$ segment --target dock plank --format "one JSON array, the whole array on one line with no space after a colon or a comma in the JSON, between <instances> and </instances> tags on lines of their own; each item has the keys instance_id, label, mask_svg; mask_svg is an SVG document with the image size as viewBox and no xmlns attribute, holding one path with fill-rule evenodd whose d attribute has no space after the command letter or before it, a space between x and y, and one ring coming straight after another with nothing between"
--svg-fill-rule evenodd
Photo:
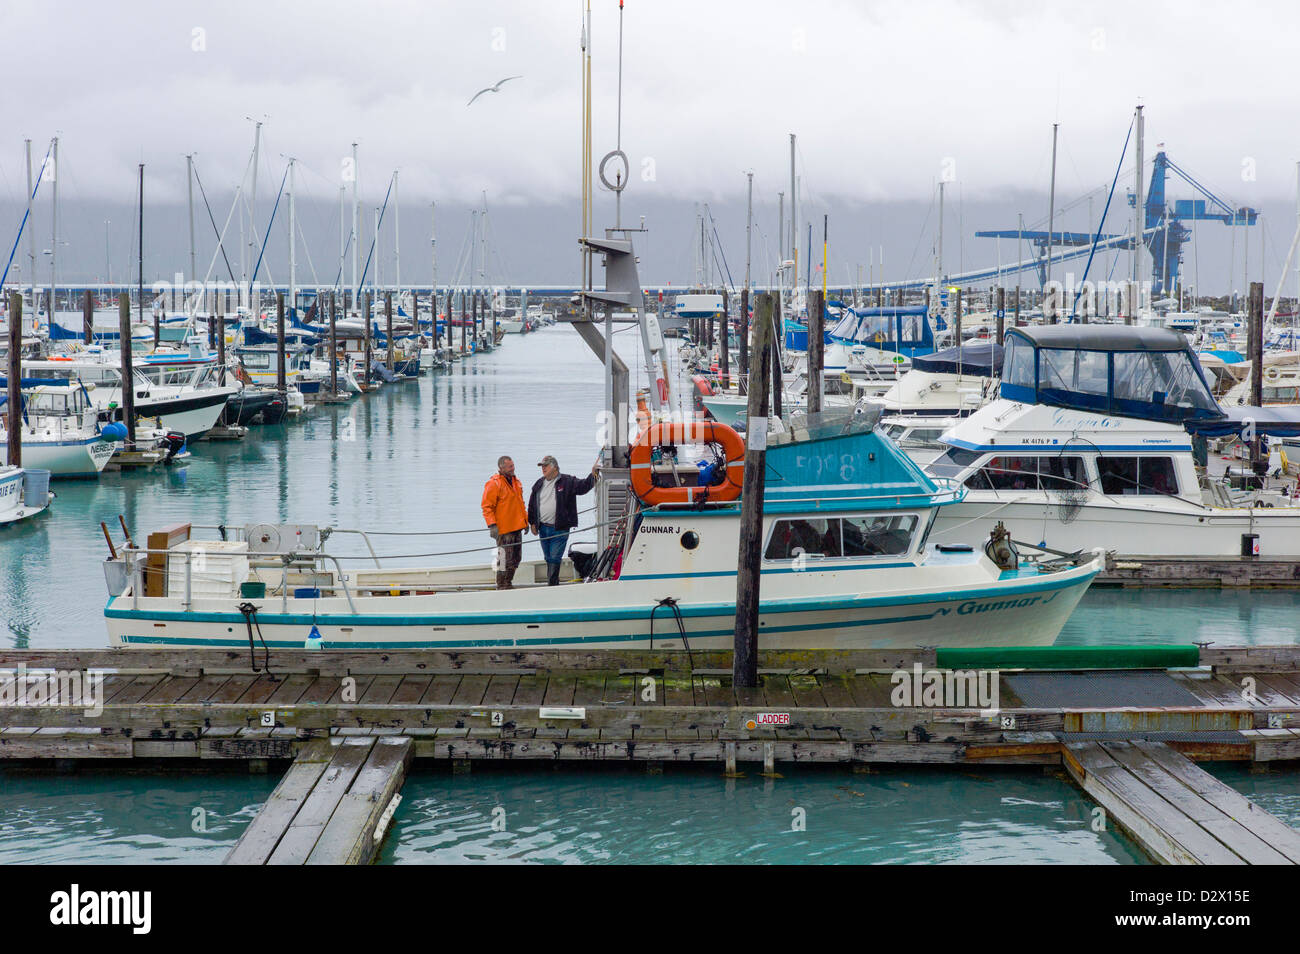
<instances>
[{"instance_id":1,"label":"dock plank","mask_svg":"<svg viewBox=\"0 0 1300 954\"><path fill-rule=\"evenodd\" d=\"M1156 792L1213 835L1233 852L1250 864L1288 864L1288 859L1264 841L1215 806L1164 768L1163 764L1152 759L1147 753L1128 742L1103 742L1102 747L1117 761ZM1219 783L1206 773L1207 785Z\"/></svg>"},{"instance_id":2,"label":"dock plank","mask_svg":"<svg viewBox=\"0 0 1300 954\"><path fill-rule=\"evenodd\" d=\"M462 676L458 674L438 674L433 677L428 687L420 700L420 705L446 705L450 703L460 683Z\"/></svg>"},{"instance_id":3,"label":"dock plank","mask_svg":"<svg viewBox=\"0 0 1300 954\"><path fill-rule=\"evenodd\" d=\"M1185 757L1158 743L1136 741L1135 746L1211 804L1258 836L1293 863L1300 863L1300 832L1233 789L1219 782Z\"/></svg>"},{"instance_id":4,"label":"dock plank","mask_svg":"<svg viewBox=\"0 0 1300 954\"><path fill-rule=\"evenodd\" d=\"M405 675L389 701L390 704L403 705L416 705L422 697L432 680L432 676L426 675Z\"/></svg>"},{"instance_id":5,"label":"dock plank","mask_svg":"<svg viewBox=\"0 0 1300 954\"><path fill-rule=\"evenodd\" d=\"M266 863L274 865L305 863L338 805L364 764L375 744L374 737L346 737L334 749L333 755L309 793L302 801L292 819Z\"/></svg>"},{"instance_id":6,"label":"dock plank","mask_svg":"<svg viewBox=\"0 0 1300 954\"><path fill-rule=\"evenodd\" d=\"M367 864L377 855L383 832L377 829L389 805L398 795L414 755L413 739L405 737L388 737L377 740L365 762L331 816L306 860L306 864Z\"/></svg>"},{"instance_id":7,"label":"dock plank","mask_svg":"<svg viewBox=\"0 0 1300 954\"><path fill-rule=\"evenodd\" d=\"M303 750L227 855L223 863L233 865L262 865L267 863L304 802L324 772L334 752L327 740L319 740Z\"/></svg>"},{"instance_id":8,"label":"dock plank","mask_svg":"<svg viewBox=\"0 0 1300 954\"><path fill-rule=\"evenodd\" d=\"M1078 784L1155 859L1166 864L1244 864L1243 859L1225 846L1130 772L1096 741L1065 743L1063 747L1065 765Z\"/></svg>"}]
</instances>

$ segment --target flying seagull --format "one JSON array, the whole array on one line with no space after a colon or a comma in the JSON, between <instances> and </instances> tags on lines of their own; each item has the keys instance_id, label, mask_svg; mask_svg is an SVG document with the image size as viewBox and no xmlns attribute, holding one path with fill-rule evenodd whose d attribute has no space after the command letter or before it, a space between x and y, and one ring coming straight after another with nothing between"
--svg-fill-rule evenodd
<instances>
[{"instance_id":1,"label":"flying seagull","mask_svg":"<svg viewBox=\"0 0 1300 954\"><path fill-rule=\"evenodd\" d=\"M475 94L467 104L467 107L473 103L478 97L488 92L498 92L504 83L517 78L522 78L522 76L510 76L499 81L493 86L481 90Z\"/></svg>"}]
</instances>

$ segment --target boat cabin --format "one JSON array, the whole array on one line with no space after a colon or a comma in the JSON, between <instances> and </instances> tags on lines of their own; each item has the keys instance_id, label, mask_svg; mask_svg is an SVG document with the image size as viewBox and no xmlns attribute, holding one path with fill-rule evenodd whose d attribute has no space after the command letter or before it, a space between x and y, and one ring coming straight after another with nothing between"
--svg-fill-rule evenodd
<instances>
[{"instance_id":1,"label":"boat cabin","mask_svg":"<svg viewBox=\"0 0 1300 954\"><path fill-rule=\"evenodd\" d=\"M1007 330L1000 396L1011 401L1099 412L1111 415L1174 423L1224 418L1185 336L1165 329L1087 325L1054 325L1036 328L1020 327Z\"/></svg>"}]
</instances>

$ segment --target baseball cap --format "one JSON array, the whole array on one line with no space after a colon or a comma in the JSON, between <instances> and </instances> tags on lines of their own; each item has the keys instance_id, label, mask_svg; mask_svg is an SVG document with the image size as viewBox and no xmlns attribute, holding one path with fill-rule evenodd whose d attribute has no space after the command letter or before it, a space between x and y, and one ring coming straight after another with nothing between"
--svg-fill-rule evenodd
<instances>
[{"instance_id":1,"label":"baseball cap","mask_svg":"<svg viewBox=\"0 0 1300 954\"><path fill-rule=\"evenodd\" d=\"M558 463L555 457L551 455L546 455L538 462L538 466L544 466L548 464L558 467Z\"/></svg>"}]
</instances>

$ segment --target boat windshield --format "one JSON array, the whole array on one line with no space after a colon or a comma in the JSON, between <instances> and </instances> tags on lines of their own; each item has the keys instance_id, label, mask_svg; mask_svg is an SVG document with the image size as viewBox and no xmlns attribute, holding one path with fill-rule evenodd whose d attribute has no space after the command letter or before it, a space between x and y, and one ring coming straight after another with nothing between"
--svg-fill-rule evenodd
<instances>
[{"instance_id":1,"label":"boat windshield","mask_svg":"<svg viewBox=\"0 0 1300 954\"><path fill-rule=\"evenodd\" d=\"M1042 329L1017 329L1007 334L1001 396L1009 399L1145 419L1181 422L1196 419L1218 419L1224 415L1206 383L1200 366L1183 338L1175 333L1153 329L1056 326Z\"/></svg>"},{"instance_id":2,"label":"boat windshield","mask_svg":"<svg viewBox=\"0 0 1300 954\"><path fill-rule=\"evenodd\" d=\"M982 452L977 452L950 446L938 457L933 460L926 468L927 472L935 476L953 478L957 477L964 472L977 460L983 456Z\"/></svg>"}]
</instances>

